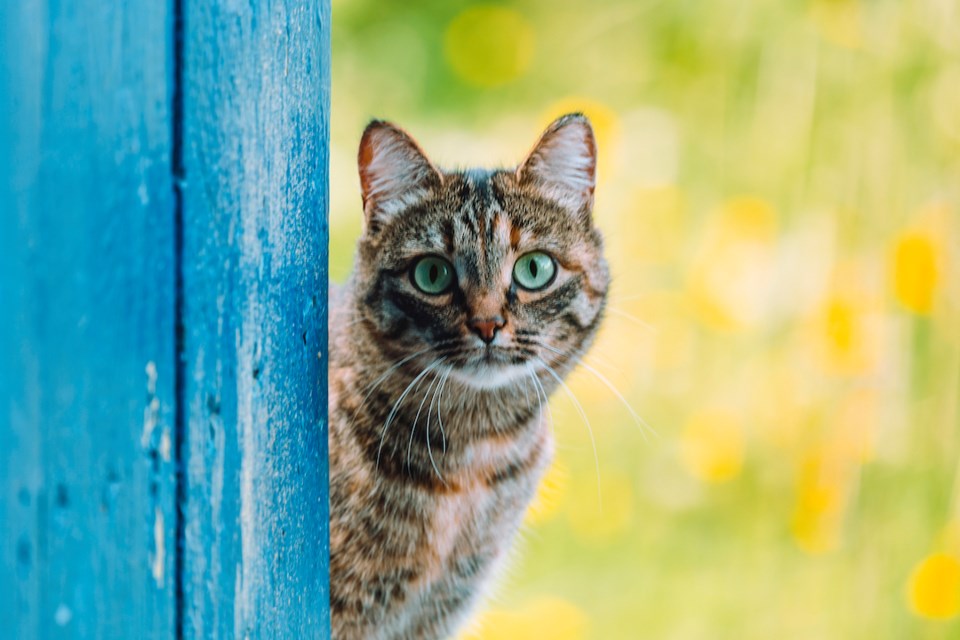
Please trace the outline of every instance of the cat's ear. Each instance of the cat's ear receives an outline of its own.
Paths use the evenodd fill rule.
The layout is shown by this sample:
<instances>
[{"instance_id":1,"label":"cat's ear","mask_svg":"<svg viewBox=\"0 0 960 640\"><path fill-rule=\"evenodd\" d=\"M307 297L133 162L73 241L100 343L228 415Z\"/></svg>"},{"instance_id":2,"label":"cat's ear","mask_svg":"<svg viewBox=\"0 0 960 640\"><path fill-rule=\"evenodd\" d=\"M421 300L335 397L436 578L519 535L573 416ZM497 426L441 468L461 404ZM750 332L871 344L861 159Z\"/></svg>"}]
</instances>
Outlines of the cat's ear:
<instances>
[{"instance_id":1,"label":"cat's ear","mask_svg":"<svg viewBox=\"0 0 960 640\"><path fill-rule=\"evenodd\" d=\"M590 122L583 114L576 113L563 116L554 121L543 133L530 153L517 170L517 179L520 184L533 186L544 196L577 213L589 215L592 205L596 179L596 167L597 151L595 137Z\"/></svg>"},{"instance_id":2,"label":"cat's ear","mask_svg":"<svg viewBox=\"0 0 960 640\"><path fill-rule=\"evenodd\" d=\"M408 134L391 123L374 120L366 128L361 139L358 155L358 164L367 230L373 234L394 216L421 200L442 184L442 176L426 157L420 148Z\"/></svg>"}]
</instances>

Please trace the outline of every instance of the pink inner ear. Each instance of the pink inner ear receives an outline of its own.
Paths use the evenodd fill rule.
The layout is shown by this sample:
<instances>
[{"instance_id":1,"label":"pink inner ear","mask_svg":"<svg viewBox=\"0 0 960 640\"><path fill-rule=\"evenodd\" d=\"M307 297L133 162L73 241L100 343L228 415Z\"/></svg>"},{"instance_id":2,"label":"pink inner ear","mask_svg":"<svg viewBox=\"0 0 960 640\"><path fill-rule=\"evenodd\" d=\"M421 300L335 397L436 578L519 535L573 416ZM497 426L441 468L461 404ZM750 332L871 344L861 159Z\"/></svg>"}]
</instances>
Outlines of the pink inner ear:
<instances>
[{"instance_id":1,"label":"pink inner ear","mask_svg":"<svg viewBox=\"0 0 960 640\"><path fill-rule=\"evenodd\" d=\"M541 172L548 174L547 178L566 183L573 189L593 191L596 162L596 155L592 132L586 127L568 125L548 138L538 152Z\"/></svg>"},{"instance_id":2,"label":"pink inner ear","mask_svg":"<svg viewBox=\"0 0 960 640\"><path fill-rule=\"evenodd\" d=\"M422 197L425 192L441 184L441 176L410 136L400 129L389 123L375 121L368 126L362 137L358 154L358 162L363 201L368 216L397 210L412 199Z\"/></svg>"},{"instance_id":3,"label":"pink inner ear","mask_svg":"<svg viewBox=\"0 0 960 640\"><path fill-rule=\"evenodd\" d=\"M518 180L536 185L546 196L579 209L591 203L595 185L596 161L597 156L595 139L591 126L585 117L577 114L562 117L549 126L518 171Z\"/></svg>"}]
</instances>

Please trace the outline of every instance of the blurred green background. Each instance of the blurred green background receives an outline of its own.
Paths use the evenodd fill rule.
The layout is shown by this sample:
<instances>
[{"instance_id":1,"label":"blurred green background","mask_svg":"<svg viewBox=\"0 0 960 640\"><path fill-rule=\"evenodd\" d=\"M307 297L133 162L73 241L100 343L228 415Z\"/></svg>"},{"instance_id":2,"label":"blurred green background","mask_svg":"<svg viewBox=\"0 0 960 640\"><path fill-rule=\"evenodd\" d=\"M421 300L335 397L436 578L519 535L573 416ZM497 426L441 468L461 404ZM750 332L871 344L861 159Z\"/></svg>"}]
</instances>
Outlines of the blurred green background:
<instances>
[{"instance_id":1,"label":"blurred green background","mask_svg":"<svg viewBox=\"0 0 960 640\"><path fill-rule=\"evenodd\" d=\"M560 392L551 405L560 453L528 518L529 526L511 569L464 639L960 638L960 64L960 4L954 0L666 1L387 2L334 0L331 180L331 275L338 282L347 276L362 219L354 153L363 127L372 116L393 120L409 130L440 165L516 164L553 116L580 109L592 117L601 147L595 220L605 234L615 279L608 320L586 363L610 382L658 435L646 437L615 393L586 369L574 375L570 385L590 420L599 454L599 483L587 428L574 404Z\"/></svg>"}]
</instances>

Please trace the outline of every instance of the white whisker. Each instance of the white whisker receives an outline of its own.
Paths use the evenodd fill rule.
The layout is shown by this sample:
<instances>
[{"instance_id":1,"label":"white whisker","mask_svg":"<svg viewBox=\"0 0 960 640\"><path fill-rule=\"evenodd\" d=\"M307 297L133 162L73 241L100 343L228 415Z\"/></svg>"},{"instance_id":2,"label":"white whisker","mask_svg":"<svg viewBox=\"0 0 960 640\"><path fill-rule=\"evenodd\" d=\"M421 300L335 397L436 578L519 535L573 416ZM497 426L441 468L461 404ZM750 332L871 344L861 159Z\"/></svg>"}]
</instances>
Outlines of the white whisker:
<instances>
[{"instance_id":1,"label":"white whisker","mask_svg":"<svg viewBox=\"0 0 960 640\"><path fill-rule=\"evenodd\" d=\"M421 371L407 386L393 406L385 422L381 435L378 451L376 468L378 469L383 446L386 433L396 414L400 405L405 398L416 383L421 380L430 370L440 362L440 360L436 360Z\"/></svg>"},{"instance_id":2,"label":"white whisker","mask_svg":"<svg viewBox=\"0 0 960 640\"><path fill-rule=\"evenodd\" d=\"M542 403L539 392L538 388L536 386L536 382L534 381L534 389L536 394L536 398L538 403L538 419L542 421L543 417L543 410ZM528 377L532 380L534 380L534 374L533 369L529 367L528 372Z\"/></svg>"},{"instance_id":3,"label":"white whisker","mask_svg":"<svg viewBox=\"0 0 960 640\"><path fill-rule=\"evenodd\" d=\"M364 397L360 406L364 405L369 397L380 383L381 383L404 364L415 358L428 352L433 348L427 347L403 358L389 367L384 373L362 390L369 390Z\"/></svg>"},{"instance_id":4,"label":"white whisker","mask_svg":"<svg viewBox=\"0 0 960 640\"><path fill-rule=\"evenodd\" d=\"M548 345L542 344L540 346L563 357L569 357L586 370L592 374L612 392L619 400L627 410L640 430L646 440L648 432L655 436L659 436L658 432L637 414L625 398L607 378L593 367L586 363L580 358L572 354L563 352Z\"/></svg>"},{"instance_id":5,"label":"white whisker","mask_svg":"<svg viewBox=\"0 0 960 640\"><path fill-rule=\"evenodd\" d=\"M406 465L409 473L411 452L417 424L424 405L428 397L439 379L438 374L435 373L433 378L429 386L425 392L418 409L411 427L406 459ZM428 450L429 448L429 409L428 411L428 424L427 428ZM443 358L436 363L438 365L447 358ZM431 462L433 462L431 453ZM419 384L417 388L419 389Z\"/></svg>"},{"instance_id":6,"label":"white whisker","mask_svg":"<svg viewBox=\"0 0 960 640\"><path fill-rule=\"evenodd\" d=\"M377 387L402 366L413 359L434 349L455 342L455 340L446 340L437 344L417 351L399 360L392 365L381 375L361 390L361 392L367 391L358 407L358 410L366 406L367 402Z\"/></svg>"},{"instance_id":7,"label":"white whisker","mask_svg":"<svg viewBox=\"0 0 960 640\"><path fill-rule=\"evenodd\" d=\"M446 437L443 425L441 413L441 405L443 397L443 391L448 380L453 371L453 367L448 367L446 372L439 386L437 401L437 417L442 439L442 447L443 453L445 456L447 446L446 441Z\"/></svg>"},{"instance_id":8,"label":"white whisker","mask_svg":"<svg viewBox=\"0 0 960 640\"><path fill-rule=\"evenodd\" d=\"M438 393L442 390L442 386L446 381L452 368L448 368L442 375L442 377L437 385L428 408L426 428L426 438L428 454L434 470L441 482L446 486L446 482L438 468L432 453L430 432L431 414L433 405L437 398ZM441 426L441 432L444 443L444 454L445 452L445 437ZM440 417L438 403L437 410L438 421Z\"/></svg>"},{"instance_id":9,"label":"white whisker","mask_svg":"<svg viewBox=\"0 0 960 640\"><path fill-rule=\"evenodd\" d=\"M546 406L549 424L552 430L554 428L555 422L552 415L552 411L549 404L549 399L548 395L543 387L542 382L539 380L533 367L529 369L530 376L534 383L534 388L537 394L538 402L538 409L541 421L543 418L543 408Z\"/></svg>"},{"instance_id":10,"label":"white whisker","mask_svg":"<svg viewBox=\"0 0 960 640\"><path fill-rule=\"evenodd\" d=\"M656 328L652 325L618 308L612 306L608 304L605 309L607 311L623 318L651 332L656 332Z\"/></svg>"},{"instance_id":11,"label":"white whisker","mask_svg":"<svg viewBox=\"0 0 960 640\"><path fill-rule=\"evenodd\" d=\"M626 374L623 369L615 365L605 358L596 353L597 350L595 346L590 353L580 356L583 358L588 358L595 361L599 365L607 368L622 376Z\"/></svg>"}]
</instances>

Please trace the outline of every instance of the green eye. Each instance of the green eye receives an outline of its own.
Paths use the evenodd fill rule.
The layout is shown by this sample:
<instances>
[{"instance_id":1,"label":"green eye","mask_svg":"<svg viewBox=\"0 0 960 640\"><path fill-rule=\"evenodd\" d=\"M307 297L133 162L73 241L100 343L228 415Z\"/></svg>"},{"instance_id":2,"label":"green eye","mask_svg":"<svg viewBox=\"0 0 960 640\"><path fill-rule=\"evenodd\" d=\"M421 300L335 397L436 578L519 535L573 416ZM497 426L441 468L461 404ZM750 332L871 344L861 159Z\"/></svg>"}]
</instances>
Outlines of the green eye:
<instances>
[{"instance_id":1,"label":"green eye","mask_svg":"<svg viewBox=\"0 0 960 640\"><path fill-rule=\"evenodd\" d=\"M449 288L453 281L454 271L452 265L442 258L434 256L428 256L419 260L414 267L412 274L413 284L424 293L435 295L443 293Z\"/></svg>"},{"instance_id":2,"label":"green eye","mask_svg":"<svg viewBox=\"0 0 960 640\"><path fill-rule=\"evenodd\" d=\"M544 288L553 281L556 270L556 264L550 256L542 252L532 252L522 256L516 261L513 271L514 280L523 288L529 290L539 290Z\"/></svg>"}]
</instances>

